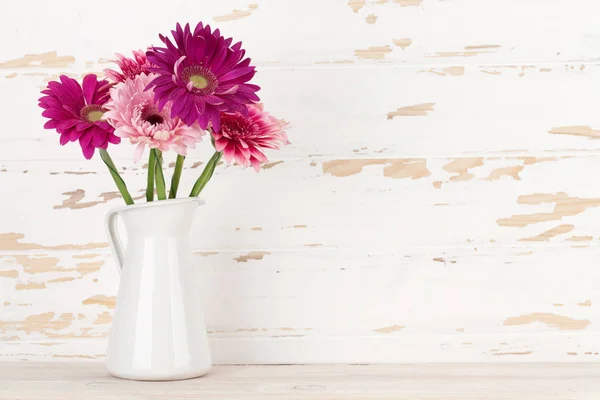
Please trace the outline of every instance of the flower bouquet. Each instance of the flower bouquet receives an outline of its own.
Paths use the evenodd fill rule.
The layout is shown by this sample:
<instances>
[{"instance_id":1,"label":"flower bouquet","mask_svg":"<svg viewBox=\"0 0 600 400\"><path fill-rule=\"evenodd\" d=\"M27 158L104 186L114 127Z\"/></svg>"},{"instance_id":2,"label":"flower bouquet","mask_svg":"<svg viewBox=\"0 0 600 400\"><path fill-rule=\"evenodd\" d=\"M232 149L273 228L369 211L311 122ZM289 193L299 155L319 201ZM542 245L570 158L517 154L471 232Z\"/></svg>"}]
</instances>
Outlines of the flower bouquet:
<instances>
[{"instance_id":1,"label":"flower bouquet","mask_svg":"<svg viewBox=\"0 0 600 400\"><path fill-rule=\"evenodd\" d=\"M107 351L107 366L110 374L127 379L158 380L184 379L203 375L211 368L211 361L201 303L191 266L191 252L188 238L194 213L200 202L197 197L208 183L220 159L259 171L261 163L266 162L265 149L278 149L289 142L285 132L286 124L264 111L257 95L260 86L249 83L256 73L239 42L223 37L219 31L201 23L194 27L177 25L170 38L160 35L163 46L149 46L146 51L133 51L133 58L117 55L118 70L105 70L108 79L99 79L95 74L86 75L81 83L64 75L57 81L50 82L39 100L43 117L49 118L44 127L60 133L60 145L79 141L84 157L91 160L97 148L127 206L109 212L106 219L106 231L115 262L122 273ZM135 204L109 153L109 147L120 143L122 138L128 138L135 147L133 161L138 162L149 148L146 203ZM208 131L214 153L191 189L188 198L176 198L186 154L202 139ZM163 153L171 150L178 154L168 191L163 170ZM123 246L117 231L117 215L123 219L127 232L127 249Z\"/></svg>"},{"instance_id":2,"label":"flower bouquet","mask_svg":"<svg viewBox=\"0 0 600 400\"><path fill-rule=\"evenodd\" d=\"M117 54L118 70L105 69L106 79L99 79L95 74L86 75L81 83L64 75L60 76L60 81L50 81L38 103L44 110L41 115L49 119L43 127L55 130L60 134L60 145L78 141L86 159L92 159L97 148L127 205L135 203L108 152L109 144L116 145L127 137L135 147L133 159L136 163L144 156L145 147L149 148L146 201L153 201L156 192L157 200L176 199L184 161L189 149L194 149L208 130L215 151L191 189L190 197L197 197L211 178L216 167L222 156L228 164L234 162L244 167L251 166L258 172L262 163L268 161L263 149L278 149L289 141L285 132L286 124L265 112L257 94L260 87L250 83L256 72L250 58L246 58L241 42L233 44L233 39L223 37L220 31L200 22L194 29L178 24L172 34L174 40L159 34L164 47L150 46L146 52L133 50L133 59ZM168 195L162 165L162 152L173 150L177 155Z\"/></svg>"}]
</instances>

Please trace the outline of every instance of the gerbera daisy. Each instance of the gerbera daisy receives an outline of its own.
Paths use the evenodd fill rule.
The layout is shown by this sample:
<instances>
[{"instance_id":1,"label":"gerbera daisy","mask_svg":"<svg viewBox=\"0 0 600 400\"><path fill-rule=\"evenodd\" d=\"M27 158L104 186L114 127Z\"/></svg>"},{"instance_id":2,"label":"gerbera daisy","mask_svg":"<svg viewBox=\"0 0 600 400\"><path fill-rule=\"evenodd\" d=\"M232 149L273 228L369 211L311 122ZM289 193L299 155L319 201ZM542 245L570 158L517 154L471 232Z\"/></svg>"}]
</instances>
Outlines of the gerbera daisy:
<instances>
[{"instance_id":1,"label":"gerbera daisy","mask_svg":"<svg viewBox=\"0 0 600 400\"><path fill-rule=\"evenodd\" d=\"M255 92L259 90L258 86L246 83L255 75L255 67L250 65L250 58L243 59L245 52L241 47L241 41L231 46L232 38L225 39L220 33L218 29L213 32L210 27L199 23L192 33L187 23L184 30L178 23L176 29L172 32L175 44L161 34L160 39L167 47L152 47L147 53L147 58L155 66L148 69L160 75L148 85L154 88L155 98L161 110L170 100L172 103L171 116L181 118L186 124L190 125L197 121L202 129L206 129L209 123L216 131L220 131L220 116L222 112L246 112L246 105L260 100Z\"/></svg>"},{"instance_id":2,"label":"gerbera daisy","mask_svg":"<svg viewBox=\"0 0 600 400\"><path fill-rule=\"evenodd\" d=\"M110 100L106 105L107 111L105 115L110 124L114 126L116 135L122 138L130 138L131 142L137 146L134 156L134 162L139 161L147 144L149 148L157 148L164 152L172 148L176 153L186 156L188 148L195 148L195 143L200 141L205 132L196 123L189 126L178 118L171 118L171 106L169 103L160 111L154 101L154 94L152 90L145 90L150 81L156 77L155 73L147 75L142 73L133 79L129 79L116 85L110 89Z\"/></svg>"},{"instance_id":3,"label":"gerbera daisy","mask_svg":"<svg viewBox=\"0 0 600 400\"><path fill-rule=\"evenodd\" d=\"M60 135L60 145L79 140L85 158L91 159L96 148L106 149L109 143L120 144L120 138L114 135L114 128L103 119L105 110L104 105L109 97L109 82L105 80L98 81L96 75L91 74L84 77L82 86L75 80L64 75L60 76L60 82L54 81L49 82L47 88L41 92L44 96L39 99L39 106L43 108L42 116L51 119L45 123L44 128L49 129L55 129Z\"/></svg>"},{"instance_id":4,"label":"gerbera daisy","mask_svg":"<svg viewBox=\"0 0 600 400\"><path fill-rule=\"evenodd\" d=\"M141 50L133 50L133 58L128 58L121 54L116 54L118 59L115 61L122 72L110 69L105 69L104 71L107 77L117 82L122 82L128 79L132 79L141 74L144 73L148 74L151 65L146 56L145 52Z\"/></svg>"},{"instance_id":5,"label":"gerbera daisy","mask_svg":"<svg viewBox=\"0 0 600 400\"><path fill-rule=\"evenodd\" d=\"M256 171L260 171L260 163L269 161L262 150L267 149L279 149L281 145L290 144L284 130L288 124L278 120L263 110L262 104L249 105L247 116L239 112L233 113L222 113L221 118L221 129L212 133L215 143L216 150L223 153L225 160L230 164L233 160L246 168L250 163Z\"/></svg>"}]
</instances>

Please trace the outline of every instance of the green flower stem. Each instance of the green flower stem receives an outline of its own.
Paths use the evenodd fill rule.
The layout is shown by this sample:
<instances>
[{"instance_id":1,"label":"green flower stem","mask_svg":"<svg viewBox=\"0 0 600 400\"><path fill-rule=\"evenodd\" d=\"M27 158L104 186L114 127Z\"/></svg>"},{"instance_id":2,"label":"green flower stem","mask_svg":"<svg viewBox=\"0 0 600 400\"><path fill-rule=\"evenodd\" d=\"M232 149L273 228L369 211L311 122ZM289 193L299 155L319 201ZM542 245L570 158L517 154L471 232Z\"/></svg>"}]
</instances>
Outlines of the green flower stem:
<instances>
[{"instance_id":1,"label":"green flower stem","mask_svg":"<svg viewBox=\"0 0 600 400\"><path fill-rule=\"evenodd\" d=\"M159 200L166 200L166 187L162 167L162 154L160 150L156 149L151 149L155 154L156 161L155 164L155 180L156 184L157 196Z\"/></svg>"},{"instance_id":2,"label":"green flower stem","mask_svg":"<svg viewBox=\"0 0 600 400\"><path fill-rule=\"evenodd\" d=\"M174 172L172 177L170 190L169 195L169 199L176 198L177 193L182 171L183 165L185 160L185 156L178 155L176 161Z\"/></svg>"},{"instance_id":3,"label":"green flower stem","mask_svg":"<svg viewBox=\"0 0 600 400\"><path fill-rule=\"evenodd\" d=\"M147 202L152 202L154 199L154 189L155 171L156 159L154 151L150 150L148 165L148 174L147 181L146 198Z\"/></svg>"},{"instance_id":4,"label":"green flower stem","mask_svg":"<svg viewBox=\"0 0 600 400\"><path fill-rule=\"evenodd\" d=\"M123 179L122 179L109 154L105 149L99 149L101 157L103 161L108 168L110 173L126 204L129 205L135 204L131 196Z\"/></svg>"},{"instance_id":5,"label":"green flower stem","mask_svg":"<svg viewBox=\"0 0 600 400\"><path fill-rule=\"evenodd\" d=\"M212 177L215 169L222 155L221 152L216 151L208 162L200 176L195 183L189 197L197 197Z\"/></svg>"}]
</instances>

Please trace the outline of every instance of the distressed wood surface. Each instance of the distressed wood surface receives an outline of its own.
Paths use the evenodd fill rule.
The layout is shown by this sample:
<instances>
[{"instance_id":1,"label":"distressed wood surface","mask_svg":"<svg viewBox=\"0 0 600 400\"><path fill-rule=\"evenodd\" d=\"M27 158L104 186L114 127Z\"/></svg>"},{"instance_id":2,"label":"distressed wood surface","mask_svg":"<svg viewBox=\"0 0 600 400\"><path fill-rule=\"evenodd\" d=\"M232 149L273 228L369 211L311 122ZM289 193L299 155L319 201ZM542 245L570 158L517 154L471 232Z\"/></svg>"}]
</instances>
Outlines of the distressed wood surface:
<instances>
[{"instance_id":1,"label":"distressed wood surface","mask_svg":"<svg viewBox=\"0 0 600 400\"><path fill-rule=\"evenodd\" d=\"M595 16L600 10L600 4L594 0L513 0L497 1L461 0L328 0L314 1L276 0L238 0L193 2L184 0L176 0L172 6L157 13L153 2L107 0L103 3L107 10L113 10L108 18L100 18L96 7L83 6L76 0L62 0L59 5L28 0L5 9L0 33L7 43L0 56L0 67L29 67L36 64L51 67L71 65L84 69L89 64L103 68L115 52L126 53L132 49L159 43L158 32L168 33L177 22L195 22L200 15L203 21L219 27L224 34L242 41L254 60L260 65L366 64L391 62L428 63L452 61L461 63L502 62L509 60L523 62L547 61L596 60L600 57L600 31ZM60 19L62 29L55 29Z\"/></svg>"},{"instance_id":2,"label":"distressed wood surface","mask_svg":"<svg viewBox=\"0 0 600 400\"><path fill-rule=\"evenodd\" d=\"M269 165L258 174L251 170L220 166L204 194L207 204L199 209L192 230L192 245L197 250L241 249L246 250L301 249L311 252L316 246L331 248L357 248L366 251L431 247L489 247L511 245L546 245L585 246L598 243L600 235L597 230L600 213L600 189L590 174L600 163L599 156L513 156L508 157L352 159L302 159ZM98 163L64 164L53 162L9 164L0 175L0 186L18 189L21 201L12 203L10 213L3 214L3 231L0 237L0 251L56 250L81 250L106 247L106 239L100 226L108 209L123 204L103 166ZM135 170L129 168L122 174L137 199L144 196L145 171L139 164ZM181 193L187 193L201 169L188 162L181 185ZM61 227L50 232L39 227ZM90 164L93 169L79 169Z\"/></svg>"},{"instance_id":3,"label":"distressed wood surface","mask_svg":"<svg viewBox=\"0 0 600 400\"><path fill-rule=\"evenodd\" d=\"M456 400L471 399L508 400L512 399L545 400L573 399L588 400L597 399L600 393L599 372L598 364L530 364L525 366L516 364L445 364L378 366L374 365L334 366L243 366L215 367L206 377L176 382L135 382L116 379L107 375L102 365L95 363L81 364L73 363L50 364L46 363L0 363L0 399L12 400L17 396L22 400L95 399L181 399L205 397L230 400L245 399L309 399L332 400L344 399L363 400L408 400L423 399Z\"/></svg>"},{"instance_id":4,"label":"distressed wood surface","mask_svg":"<svg viewBox=\"0 0 600 400\"><path fill-rule=\"evenodd\" d=\"M600 119L595 103L589 96L593 87L600 86L600 69L598 64L572 63L501 66L463 66L455 76L443 71L454 67L410 66L358 67L354 66L274 69L260 70L255 79L263 88L259 94L273 114L292 122L291 145L269 156L275 160L319 157L366 158L382 157L473 156L484 154L525 155L545 153L577 154L590 152L599 153ZM0 160L30 160L32 155L48 160L81 160L80 149L75 145L59 148L57 133L40 129L45 120L36 104L39 93L49 79L68 69L6 79L11 74L0 71L0 107L11 110L17 102L22 119L6 119L0 134ZM131 147L124 145L112 150L115 158L131 164ZM205 143L190 157L205 161L210 155L209 145ZM71 75L79 77L92 70Z\"/></svg>"},{"instance_id":5,"label":"distressed wood surface","mask_svg":"<svg viewBox=\"0 0 600 400\"><path fill-rule=\"evenodd\" d=\"M268 154L271 160L260 173L221 164L204 194L207 204L198 210L192 233L196 279L203 294L214 359L219 363L279 363L489 361L598 361L600 278L597 266L600 249L600 190L594 174L600 169L600 121L594 89L600 84L600 32L596 19L600 6L596 1L367 0L206 2L177 1L159 13L149 2L104 2L112 20L110 31L95 6L68 0L60 4L26 2L13 5L0 16L0 29L5 45L0 52L0 108L7 111L0 134L0 344L0 360L102 360L119 280L101 226L106 211L123 203L100 160L84 161L77 145L58 147L58 134L44 130L36 99L47 82L63 73L79 78L111 66L112 54L158 42L157 36L202 10L202 19L241 40L259 69L256 79L268 110L292 123L289 147ZM144 198L144 163L132 164L132 148L126 143L111 151L135 198ZM180 193L187 193L212 151L206 140L187 158Z\"/></svg>"},{"instance_id":6,"label":"distressed wood surface","mask_svg":"<svg viewBox=\"0 0 600 400\"><path fill-rule=\"evenodd\" d=\"M318 248L306 250L195 252L196 280L207 311L206 318L216 363L311 363L344 362L497 361L598 361L600 356L597 305L600 301L600 274L588 255L598 253L598 247L534 247L427 249L390 253ZM117 272L105 251L94 250L77 253L2 255L4 301L0 328L4 359L75 358L90 359L103 357L116 293Z\"/></svg>"}]
</instances>

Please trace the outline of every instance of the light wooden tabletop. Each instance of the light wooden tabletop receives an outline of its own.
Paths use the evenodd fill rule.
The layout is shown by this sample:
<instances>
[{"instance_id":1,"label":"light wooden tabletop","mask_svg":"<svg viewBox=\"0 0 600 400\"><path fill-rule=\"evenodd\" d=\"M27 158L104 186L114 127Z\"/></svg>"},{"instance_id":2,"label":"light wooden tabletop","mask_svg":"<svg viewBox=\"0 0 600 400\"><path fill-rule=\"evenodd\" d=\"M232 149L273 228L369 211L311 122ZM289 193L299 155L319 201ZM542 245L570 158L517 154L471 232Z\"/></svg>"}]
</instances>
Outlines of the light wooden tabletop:
<instances>
[{"instance_id":1,"label":"light wooden tabletop","mask_svg":"<svg viewBox=\"0 0 600 400\"><path fill-rule=\"evenodd\" d=\"M536 364L439 364L404 365L310 365L288 366L228 366L216 367L206 377L176 382L138 382L116 379L109 376L101 363L72 363L68 362L46 363L0 363L0 400L55 399L80 399L84 400L105 399L123 400L136 399L208 399L213 400L262 399L293 399L414 400L418 399L437 400L490 400L509 399L532 400L600 400L600 364L586 363Z\"/></svg>"}]
</instances>

